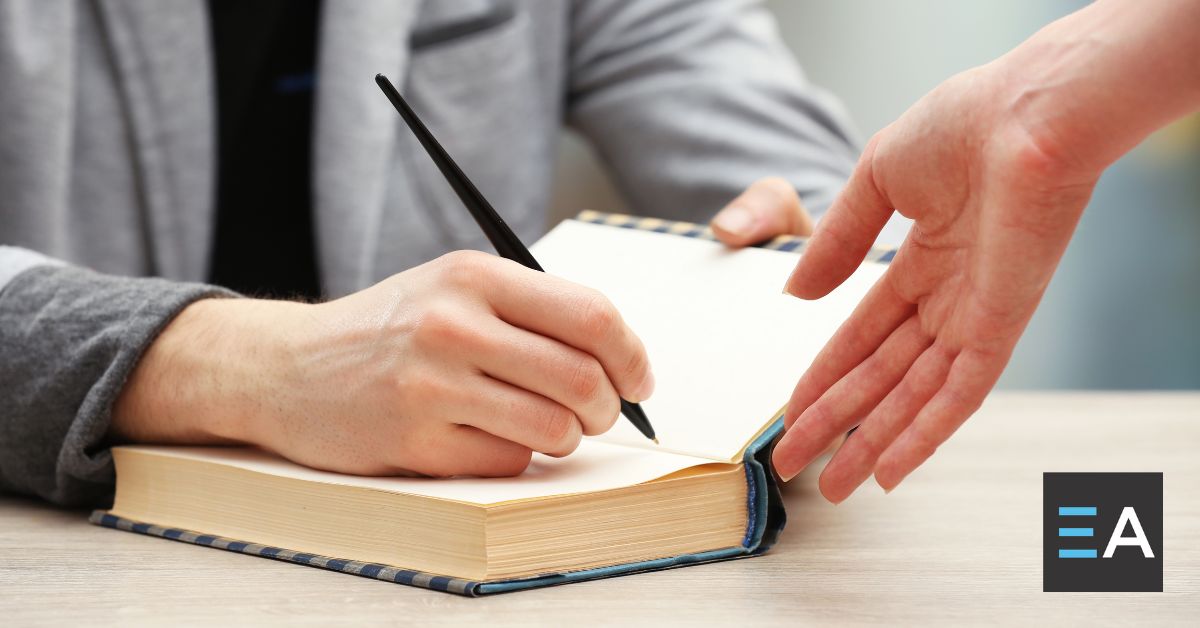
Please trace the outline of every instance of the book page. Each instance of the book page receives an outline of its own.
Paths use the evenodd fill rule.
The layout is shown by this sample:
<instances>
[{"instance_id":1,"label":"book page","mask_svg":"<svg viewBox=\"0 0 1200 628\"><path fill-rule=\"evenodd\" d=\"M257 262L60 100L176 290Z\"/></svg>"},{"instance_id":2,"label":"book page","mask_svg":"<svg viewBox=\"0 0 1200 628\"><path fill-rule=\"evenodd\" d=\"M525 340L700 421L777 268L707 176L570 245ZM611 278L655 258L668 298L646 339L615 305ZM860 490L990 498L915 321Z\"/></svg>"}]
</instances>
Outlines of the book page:
<instances>
[{"instance_id":1,"label":"book page","mask_svg":"<svg viewBox=\"0 0 1200 628\"><path fill-rule=\"evenodd\" d=\"M228 465L245 470L301 480L366 488L485 505L517 500L615 489L650 481L708 461L669 453L617 446L586 438L574 453L564 458L556 458L535 454L529 467L522 475L510 478L445 478L373 477L347 475L317 470L290 462L276 455L249 447L126 446L119 448Z\"/></svg>"},{"instance_id":2,"label":"book page","mask_svg":"<svg viewBox=\"0 0 1200 628\"><path fill-rule=\"evenodd\" d=\"M655 395L642 404L662 445L651 444L623 418L599 440L637 447L658 449L721 461L733 461L788 400L796 382L828 340L887 267L868 262L831 295L817 301L806 301L782 294L783 286L799 257L796 253L750 248L735 251L708 240L566 220L531 248L547 272L597 289L609 297L646 346L656 380Z\"/></svg>"}]
</instances>

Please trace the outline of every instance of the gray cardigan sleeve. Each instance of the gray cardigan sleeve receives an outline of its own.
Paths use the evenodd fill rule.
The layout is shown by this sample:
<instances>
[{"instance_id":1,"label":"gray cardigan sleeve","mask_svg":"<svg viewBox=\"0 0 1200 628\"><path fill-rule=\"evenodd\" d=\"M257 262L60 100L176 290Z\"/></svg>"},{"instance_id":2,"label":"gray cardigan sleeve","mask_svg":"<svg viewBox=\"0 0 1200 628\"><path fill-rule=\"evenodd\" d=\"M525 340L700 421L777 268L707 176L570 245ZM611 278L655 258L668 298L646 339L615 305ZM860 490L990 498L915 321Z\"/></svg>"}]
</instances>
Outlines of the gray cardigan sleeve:
<instances>
[{"instance_id":1,"label":"gray cardigan sleeve","mask_svg":"<svg viewBox=\"0 0 1200 628\"><path fill-rule=\"evenodd\" d=\"M791 181L812 213L819 216L833 200L854 167L859 152L847 117L834 99L809 83L778 35L774 19L760 2L751 0L578 0L572 7L567 120L590 140L615 177L617 184L638 213L703 222L757 178L778 175Z\"/></svg>"},{"instance_id":2,"label":"gray cardigan sleeve","mask_svg":"<svg viewBox=\"0 0 1200 628\"><path fill-rule=\"evenodd\" d=\"M146 347L178 312L197 299L231 294L216 287L155 279L106 276L79 268L51 263L37 254L0 246L0 369L0 490L30 494L64 505L104 505L112 496L114 473L106 439L113 403Z\"/></svg>"}]
</instances>

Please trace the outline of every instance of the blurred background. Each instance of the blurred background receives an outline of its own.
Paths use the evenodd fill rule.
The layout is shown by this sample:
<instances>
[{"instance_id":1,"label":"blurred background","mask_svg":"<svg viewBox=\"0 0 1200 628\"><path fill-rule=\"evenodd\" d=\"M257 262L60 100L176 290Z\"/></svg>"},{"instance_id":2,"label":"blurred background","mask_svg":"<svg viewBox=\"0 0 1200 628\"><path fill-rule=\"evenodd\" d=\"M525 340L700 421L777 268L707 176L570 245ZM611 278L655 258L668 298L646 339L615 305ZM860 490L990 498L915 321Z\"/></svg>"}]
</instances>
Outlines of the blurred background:
<instances>
[{"instance_id":1,"label":"blurred background","mask_svg":"<svg viewBox=\"0 0 1200 628\"><path fill-rule=\"evenodd\" d=\"M1200 388L1200 116L1192 116L1153 137L1106 172L1039 309L1016 350L999 386L1020 389L1167 389ZM902 2L883 0L768 0L784 37L812 82L838 95L855 121L863 142L945 78L1003 54L1049 22L1087 4L1078 0L909 0ZM563 136L559 177L553 205L560 219L584 208L621 212L626 206L579 137Z\"/></svg>"}]
</instances>

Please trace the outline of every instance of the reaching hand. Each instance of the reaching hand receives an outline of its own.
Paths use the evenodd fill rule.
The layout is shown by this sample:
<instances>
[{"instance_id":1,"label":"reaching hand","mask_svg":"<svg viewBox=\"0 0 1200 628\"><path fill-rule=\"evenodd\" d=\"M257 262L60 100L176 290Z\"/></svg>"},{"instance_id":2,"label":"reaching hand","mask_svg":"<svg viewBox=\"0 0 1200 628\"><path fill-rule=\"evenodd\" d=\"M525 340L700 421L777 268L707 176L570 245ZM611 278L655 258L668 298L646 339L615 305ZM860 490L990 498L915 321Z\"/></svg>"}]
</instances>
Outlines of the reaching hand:
<instances>
[{"instance_id":1,"label":"reaching hand","mask_svg":"<svg viewBox=\"0 0 1200 628\"><path fill-rule=\"evenodd\" d=\"M818 456L835 438L858 425L821 474L820 491L834 503L844 499L872 474L889 491L933 453L979 406L1000 375L1015 344L1038 304L1100 173L1080 166L1043 124L1023 125L1005 109L1004 78L996 67L986 66L950 79L870 141L845 190L818 227L786 288L791 294L811 300L826 295L853 272L894 210L916 221L890 267L799 380L785 415L786 433L774 451L774 467L788 480Z\"/></svg>"}]
</instances>

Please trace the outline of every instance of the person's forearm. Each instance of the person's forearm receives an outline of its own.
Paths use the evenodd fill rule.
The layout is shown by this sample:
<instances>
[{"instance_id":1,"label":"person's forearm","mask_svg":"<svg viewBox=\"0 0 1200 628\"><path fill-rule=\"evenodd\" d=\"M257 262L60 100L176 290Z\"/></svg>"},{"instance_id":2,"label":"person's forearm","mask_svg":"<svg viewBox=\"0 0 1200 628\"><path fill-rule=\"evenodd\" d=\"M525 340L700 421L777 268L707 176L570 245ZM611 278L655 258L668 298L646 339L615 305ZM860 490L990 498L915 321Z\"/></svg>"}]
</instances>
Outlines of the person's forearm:
<instances>
[{"instance_id":1,"label":"person's forearm","mask_svg":"<svg viewBox=\"0 0 1200 628\"><path fill-rule=\"evenodd\" d=\"M1155 0L1151 1L1102 0L1047 26L1016 49L993 63L1012 87L1010 107L1038 144L1087 175L1099 173L1155 130L1200 107L1200 1Z\"/></svg>"},{"instance_id":2,"label":"person's forearm","mask_svg":"<svg viewBox=\"0 0 1200 628\"><path fill-rule=\"evenodd\" d=\"M281 356L284 345L279 338L287 333L283 314L309 306L293 302L242 299L199 301L188 306L167 327L145 353L114 405L111 434L116 442L210 444L255 442L261 421L271 415L275 398L265 398L255 392L279 387L262 381L280 375L278 366L288 361Z\"/></svg>"},{"instance_id":3,"label":"person's forearm","mask_svg":"<svg viewBox=\"0 0 1200 628\"><path fill-rule=\"evenodd\" d=\"M209 297L231 295L217 287L150 279L106 276L78 268L55 264L40 264L14 275L0 291L0 404L0 490L37 495L56 503L98 505L110 498L113 473L108 447L111 408L131 370L165 324L190 303Z\"/></svg>"}]
</instances>

